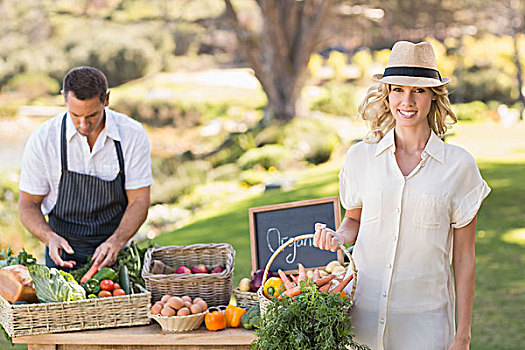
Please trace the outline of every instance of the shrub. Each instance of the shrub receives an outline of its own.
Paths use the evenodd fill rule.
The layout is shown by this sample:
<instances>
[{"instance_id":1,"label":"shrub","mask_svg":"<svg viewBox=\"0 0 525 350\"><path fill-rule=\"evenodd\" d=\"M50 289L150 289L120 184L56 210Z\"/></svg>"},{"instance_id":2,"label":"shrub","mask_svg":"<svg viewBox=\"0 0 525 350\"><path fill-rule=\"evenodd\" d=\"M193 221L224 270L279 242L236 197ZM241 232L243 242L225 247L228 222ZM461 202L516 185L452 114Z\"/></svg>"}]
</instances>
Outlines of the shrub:
<instances>
[{"instance_id":1,"label":"shrub","mask_svg":"<svg viewBox=\"0 0 525 350\"><path fill-rule=\"evenodd\" d=\"M333 151L340 143L340 139L337 133L337 126L332 123L329 118L318 118L310 117L308 118L295 118L290 124L286 126L285 133L288 137L284 140L284 144L294 159L303 160L313 164L319 164L329 160Z\"/></svg>"},{"instance_id":2,"label":"shrub","mask_svg":"<svg viewBox=\"0 0 525 350\"><path fill-rule=\"evenodd\" d=\"M454 112L459 120L478 121L486 120L488 109L484 102L478 101L472 101L474 102L459 104L454 104L452 107Z\"/></svg>"},{"instance_id":3,"label":"shrub","mask_svg":"<svg viewBox=\"0 0 525 350\"><path fill-rule=\"evenodd\" d=\"M235 163L229 163L231 164L226 164L218 167L208 172L208 180L212 182L215 181L230 181L238 179L241 172L237 164Z\"/></svg>"},{"instance_id":4,"label":"shrub","mask_svg":"<svg viewBox=\"0 0 525 350\"><path fill-rule=\"evenodd\" d=\"M357 115L357 107L360 101L360 92L356 86L351 84L346 84L331 82L324 85L321 89L322 93L321 97L314 99L311 105L311 109L320 111L324 113L336 115L342 115L354 117Z\"/></svg>"},{"instance_id":5,"label":"shrub","mask_svg":"<svg viewBox=\"0 0 525 350\"><path fill-rule=\"evenodd\" d=\"M2 89L3 92L15 91L30 99L45 95L57 94L60 90L60 84L52 78L42 73L23 73L16 76L8 81L6 85Z\"/></svg>"},{"instance_id":6,"label":"shrub","mask_svg":"<svg viewBox=\"0 0 525 350\"><path fill-rule=\"evenodd\" d=\"M289 159L288 151L284 147L280 145L266 145L259 148L254 148L249 150L240 157L237 162L242 169L249 169L257 165L261 166L263 168L267 169L273 166L279 169L282 168Z\"/></svg>"},{"instance_id":7,"label":"shrub","mask_svg":"<svg viewBox=\"0 0 525 350\"><path fill-rule=\"evenodd\" d=\"M252 186L266 182L269 176L267 172L263 170L249 169L242 172L239 177L240 181L250 186Z\"/></svg>"}]
</instances>

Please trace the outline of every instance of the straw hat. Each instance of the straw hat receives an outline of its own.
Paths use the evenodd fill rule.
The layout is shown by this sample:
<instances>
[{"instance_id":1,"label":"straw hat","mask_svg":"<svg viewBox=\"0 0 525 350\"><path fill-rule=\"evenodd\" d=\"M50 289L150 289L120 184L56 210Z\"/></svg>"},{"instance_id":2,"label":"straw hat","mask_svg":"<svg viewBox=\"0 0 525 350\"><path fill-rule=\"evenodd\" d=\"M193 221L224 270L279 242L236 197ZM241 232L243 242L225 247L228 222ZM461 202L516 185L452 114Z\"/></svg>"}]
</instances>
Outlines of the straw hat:
<instances>
[{"instance_id":1,"label":"straw hat","mask_svg":"<svg viewBox=\"0 0 525 350\"><path fill-rule=\"evenodd\" d=\"M450 79L441 77L438 70L434 52L431 44L427 42L423 42L415 44L407 41L399 41L394 44L387 65L383 74L377 74L373 76L374 80L379 82L404 86L429 87L436 87L449 83Z\"/></svg>"}]
</instances>

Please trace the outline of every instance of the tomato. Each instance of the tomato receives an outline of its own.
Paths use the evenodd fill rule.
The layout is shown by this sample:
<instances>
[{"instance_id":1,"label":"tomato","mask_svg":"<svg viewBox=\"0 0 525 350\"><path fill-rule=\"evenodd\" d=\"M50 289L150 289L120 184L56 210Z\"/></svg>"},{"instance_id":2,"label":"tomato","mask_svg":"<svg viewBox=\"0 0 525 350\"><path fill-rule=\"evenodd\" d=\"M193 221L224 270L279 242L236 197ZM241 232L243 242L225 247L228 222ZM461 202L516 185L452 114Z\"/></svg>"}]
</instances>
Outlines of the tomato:
<instances>
[{"instance_id":1,"label":"tomato","mask_svg":"<svg viewBox=\"0 0 525 350\"><path fill-rule=\"evenodd\" d=\"M113 296L119 296L126 295L126 292L123 290L119 288L117 290L117 288L113 290Z\"/></svg>"},{"instance_id":2,"label":"tomato","mask_svg":"<svg viewBox=\"0 0 525 350\"><path fill-rule=\"evenodd\" d=\"M108 279L107 279L100 281L100 288L103 290L108 291L112 291L114 288L114 282Z\"/></svg>"},{"instance_id":3,"label":"tomato","mask_svg":"<svg viewBox=\"0 0 525 350\"><path fill-rule=\"evenodd\" d=\"M120 285L118 283L114 283L114 285L113 290L122 289Z\"/></svg>"},{"instance_id":4,"label":"tomato","mask_svg":"<svg viewBox=\"0 0 525 350\"><path fill-rule=\"evenodd\" d=\"M106 290L103 290L98 293L98 297L102 298L105 297L110 297L112 296L111 292Z\"/></svg>"}]
</instances>

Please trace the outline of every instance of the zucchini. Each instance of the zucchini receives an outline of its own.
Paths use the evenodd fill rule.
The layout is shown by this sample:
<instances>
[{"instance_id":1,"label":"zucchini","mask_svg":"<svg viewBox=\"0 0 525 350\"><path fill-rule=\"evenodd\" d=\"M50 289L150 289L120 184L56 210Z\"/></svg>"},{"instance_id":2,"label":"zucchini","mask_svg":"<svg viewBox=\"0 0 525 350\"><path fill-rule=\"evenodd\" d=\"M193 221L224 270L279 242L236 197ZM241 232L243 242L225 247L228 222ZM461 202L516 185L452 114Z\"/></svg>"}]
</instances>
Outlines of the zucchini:
<instances>
[{"instance_id":1,"label":"zucchini","mask_svg":"<svg viewBox=\"0 0 525 350\"><path fill-rule=\"evenodd\" d=\"M126 292L126 296L131 294L129 275L128 269L126 265L122 265L120 268L119 273L119 279L121 288Z\"/></svg>"}]
</instances>

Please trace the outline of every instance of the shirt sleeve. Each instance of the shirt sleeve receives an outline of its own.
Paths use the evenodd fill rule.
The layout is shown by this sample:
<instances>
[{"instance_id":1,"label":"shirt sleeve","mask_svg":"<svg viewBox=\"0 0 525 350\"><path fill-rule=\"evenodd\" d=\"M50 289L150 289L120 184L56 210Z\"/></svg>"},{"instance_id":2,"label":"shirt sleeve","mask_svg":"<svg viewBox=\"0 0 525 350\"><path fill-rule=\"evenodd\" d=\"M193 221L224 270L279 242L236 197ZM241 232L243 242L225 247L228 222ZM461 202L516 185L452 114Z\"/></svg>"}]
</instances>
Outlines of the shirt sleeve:
<instances>
[{"instance_id":1,"label":"shirt sleeve","mask_svg":"<svg viewBox=\"0 0 525 350\"><path fill-rule=\"evenodd\" d=\"M42 152L45 148L39 144L38 129L32 133L26 144L23 155L22 160L19 185L19 189L24 192L35 195L47 195L50 191L50 187L49 182L45 175L46 174L44 160L44 156Z\"/></svg>"},{"instance_id":2,"label":"shirt sleeve","mask_svg":"<svg viewBox=\"0 0 525 350\"><path fill-rule=\"evenodd\" d=\"M151 157L149 143L146 131L142 126L140 131L137 135L129 157L125 165L127 169L126 174L125 189L136 189L151 186L153 182L151 166Z\"/></svg>"},{"instance_id":3,"label":"shirt sleeve","mask_svg":"<svg viewBox=\"0 0 525 350\"><path fill-rule=\"evenodd\" d=\"M461 180L452 200L452 228L461 228L467 225L473 220L479 209L483 200L487 197L491 190L487 184L482 178L474 159L471 157L470 161L466 163L465 168L457 174Z\"/></svg>"},{"instance_id":4,"label":"shirt sleeve","mask_svg":"<svg viewBox=\"0 0 525 350\"><path fill-rule=\"evenodd\" d=\"M350 168L349 170L350 157L347 156L343 165L339 173L339 180L340 200L342 205L345 210L349 210L363 207L362 206L362 202L357 192L354 180L352 178Z\"/></svg>"}]
</instances>

